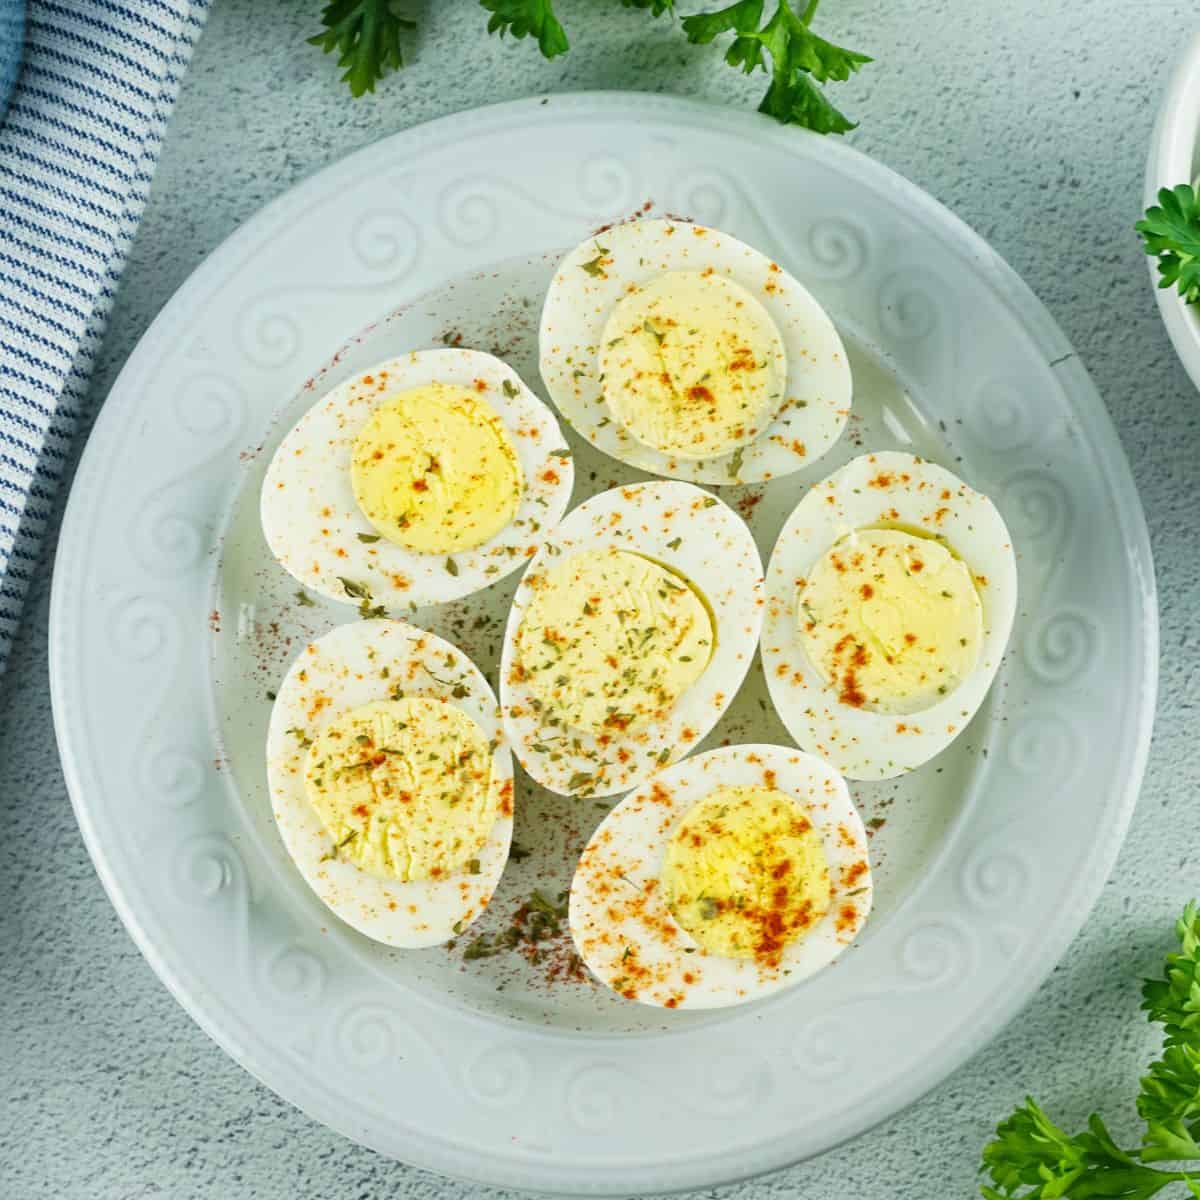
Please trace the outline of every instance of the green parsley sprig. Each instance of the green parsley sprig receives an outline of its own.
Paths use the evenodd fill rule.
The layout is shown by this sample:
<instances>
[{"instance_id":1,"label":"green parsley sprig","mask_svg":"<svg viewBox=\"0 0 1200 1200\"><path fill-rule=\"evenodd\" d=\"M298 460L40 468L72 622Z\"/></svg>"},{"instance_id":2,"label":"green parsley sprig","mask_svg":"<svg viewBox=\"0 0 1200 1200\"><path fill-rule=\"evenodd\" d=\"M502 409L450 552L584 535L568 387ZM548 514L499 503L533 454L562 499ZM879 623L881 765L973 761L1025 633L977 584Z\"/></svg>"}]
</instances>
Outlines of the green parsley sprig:
<instances>
[{"instance_id":1,"label":"green parsley sprig","mask_svg":"<svg viewBox=\"0 0 1200 1200\"><path fill-rule=\"evenodd\" d=\"M740 0L722 10L683 18L682 25L690 43L706 44L726 33L735 34L724 61L747 74L770 66L771 83L758 109L786 124L796 124L823 134L848 132L856 126L830 102L818 85L847 80L849 76L871 60L867 55L835 45L812 32L810 27L820 0L811 0L801 12L795 5L779 0L770 18L763 23L764 0Z\"/></svg>"},{"instance_id":2,"label":"green parsley sprig","mask_svg":"<svg viewBox=\"0 0 1200 1200\"><path fill-rule=\"evenodd\" d=\"M491 14L487 26L489 33L509 34L518 39L528 36L535 38L544 57L551 59L567 52L569 44L566 34L554 11L552 0L480 0L481 6Z\"/></svg>"},{"instance_id":3,"label":"green parsley sprig","mask_svg":"<svg viewBox=\"0 0 1200 1200\"><path fill-rule=\"evenodd\" d=\"M404 66L402 40L404 35L416 27L415 22L400 12L395 0L331 0L322 11L322 32L308 39L309 43L338 56L338 66L344 70L342 78L356 98L374 90L376 82L388 73Z\"/></svg>"},{"instance_id":4,"label":"green parsley sprig","mask_svg":"<svg viewBox=\"0 0 1200 1200\"><path fill-rule=\"evenodd\" d=\"M1192 901L1176 925L1181 951L1166 955L1164 978L1144 981L1142 1006L1149 1020L1164 1025L1164 1050L1142 1079L1136 1108L1146 1125L1140 1147L1127 1151L1117 1146L1098 1113L1089 1116L1087 1130L1068 1136L1031 1097L998 1125L994 1139L983 1149L981 1172L990 1180L980 1187L986 1200L1147 1200L1173 1184L1185 1184L1193 1196L1200 1197L1200 1169L1163 1169L1148 1164L1200 1162L1200 911Z\"/></svg>"},{"instance_id":5,"label":"green parsley sprig","mask_svg":"<svg viewBox=\"0 0 1200 1200\"><path fill-rule=\"evenodd\" d=\"M763 70L771 81L758 109L784 123L802 126L823 134L848 132L856 125L827 98L822 85L843 81L871 60L868 55L832 44L811 29L820 0L737 0L726 6L682 17L678 25L689 44L705 45L729 38L724 61L747 75ZM328 53L337 53L344 80L356 97L374 89L378 80L404 65L403 40L416 23L404 13L397 0L329 0L322 13L323 30L308 40ZM552 59L569 51L570 41L551 0L479 0L488 15L487 31L517 39L532 38L545 58ZM624 8L643 12L654 18L677 15L675 0L619 0Z\"/></svg>"},{"instance_id":6,"label":"green parsley sprig","mask_svg":"<svg viewBox=\"0 0 1200 1200\"><path fill-rule=\"evenodd\" d=\"M1146 254L1157 258L1160 288L1175 286L1188 304L1200 301L1200 199L1192 185L1182 184L1173 189L1163 188L1158 194L1158 204L1150 207L1135 227L1142 237Z\"/></svg>"}]
</instances>

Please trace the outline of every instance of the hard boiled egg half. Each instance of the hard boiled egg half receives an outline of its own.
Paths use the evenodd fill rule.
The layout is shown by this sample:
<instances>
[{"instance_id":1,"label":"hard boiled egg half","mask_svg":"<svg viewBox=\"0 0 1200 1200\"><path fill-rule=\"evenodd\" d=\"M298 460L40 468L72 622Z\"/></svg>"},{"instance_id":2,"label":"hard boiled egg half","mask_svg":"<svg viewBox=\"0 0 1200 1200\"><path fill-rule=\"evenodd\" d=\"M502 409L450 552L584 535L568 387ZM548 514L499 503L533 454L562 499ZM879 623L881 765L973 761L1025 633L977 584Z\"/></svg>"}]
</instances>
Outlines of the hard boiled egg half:
<instances>
[{"instance_id":1,"label":"hard boiled egg half","mask_svg":"<svg viewBox=\"0 0 1200 1200\"><path fill-rule=\"evenodd\" d=\"M725 233L677 220L643 219L615 226L586 240L567 255L556 271L546 298L539 335L541 373L553 402L579 432L608 455L652 473L713 485L760 482L796 471L821 457L837 440L847 420L851 402L851 376L843 345L829 317L806 289L769 257Z\"/></svg>"},{"instance_id":2,"label":"hard boiled egg half","mask_svg":"<svg viewBox=\"0 0 1200 1200\"><path fill-rule=\"evenodd\" d=\"M944 749L973 718L995 677L1012 630L1017 598L1016 562L1008 530L993 503L946 469L906 453L886 452L858 457L814 487L802 499L781 531L767 571L768 606L762 641L762 656L772 701L799 746L822 757L851 779L888 779L919 766Z\"/></svg>"},{"instance_id":3,"label":"hard boiled egg half","mask_svg":"<svg viewBox=\"0 0 1200 1200\"><path fill-rule=\"evenodd\" d=\"M872 907L872 883L865 831L843 780L827 763L802 752L773 745L741 745L700 754L660 773L618 804L600 825L583 851L570 891L569 924L578 953L597 979L628 999L669 1008L714 1008L746 1002L792 986L832 962L854 939Z\"/></svg>"},{"instance_id":4,"label":"hard boiled egg half","mask_svg":"<svg viewBox=\"0 0 1200 1200\"><path fill-rule=\"evenodd\" d=\"M513 825L513 775L495 698L482 674L460 650L436 636L398 621L370 620L342 625L303 648L277 691L266 741L271 806L285 846L309 886L338 917L369 937L396 947L424 947L448 941L477 918L491 899L508 857Z\"/></svg>"},{"instance_id":5,"label":"hard boiled egg half","mask_svg":"<svg viewBox=\"0 0 1200 1200\"><path fill-rule=\"evenodd\" d=\"M604 796L626 791L669 762L685 755L716 723L740 685L752 660L764 608L760 559L752 534L740 517L711 494L683 482L653 482L608 490L578 506L550 536L516 590L507 626L501 661L501 696L506 728L523 766L536 781L558 794Z\"/></svg>"},{"instance_id":6,"label":"hard boiled egg half","mask_svg":"<svg viewBox=\"0 0 1200 1200\"><path fill-rule=\"evenodd\" d=\"M416 352L384 362L339 385L312 406L283 439L267 471L261 498L262 527L274 556L303 586L330 598L359 605L363 610L404 608L454 600L489 585L526 563L568 506L573 484L573 463L553 414L504 362L480 351L447 348Z\"/></svg>"}]
</instances>

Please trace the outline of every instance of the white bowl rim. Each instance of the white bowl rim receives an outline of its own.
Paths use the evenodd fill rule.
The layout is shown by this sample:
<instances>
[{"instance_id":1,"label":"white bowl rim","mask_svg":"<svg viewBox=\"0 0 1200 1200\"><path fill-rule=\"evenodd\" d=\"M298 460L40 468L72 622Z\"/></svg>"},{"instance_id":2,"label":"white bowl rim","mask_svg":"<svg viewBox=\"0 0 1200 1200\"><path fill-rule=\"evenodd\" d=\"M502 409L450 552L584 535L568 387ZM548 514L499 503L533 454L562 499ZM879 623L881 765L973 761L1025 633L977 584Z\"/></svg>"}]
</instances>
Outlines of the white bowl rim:
<instances>
[{"instance_id":1,"label":"white bowl rim","mask_svg":"<svg viewBox=\"0 0 1200 1200\"><path fill-rule=\"evenodd\" d=\"M1188 41L1174 68L1158 114L1152 136L1145 177L1144 207L1156 204L1159 190L1194 181L1196 148L1200 140L1200 32ZM1156 259L1147 258L1162 319L1179 358L1196 387L1200 390L1200 315L1172 288L1159 288Z\"/></svg>"}]
</instances>

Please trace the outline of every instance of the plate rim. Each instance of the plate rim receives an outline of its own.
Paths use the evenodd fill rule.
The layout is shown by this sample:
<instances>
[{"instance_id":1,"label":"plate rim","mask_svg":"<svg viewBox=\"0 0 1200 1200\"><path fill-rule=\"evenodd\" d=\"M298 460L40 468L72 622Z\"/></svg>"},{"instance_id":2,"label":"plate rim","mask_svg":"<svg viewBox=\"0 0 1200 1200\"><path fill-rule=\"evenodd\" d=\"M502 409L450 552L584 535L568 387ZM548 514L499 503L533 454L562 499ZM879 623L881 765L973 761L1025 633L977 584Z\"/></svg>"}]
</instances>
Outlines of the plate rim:
<instances>
[{"instance_id":1,"label":"plate rim","mask_svg":"<svg viewBox=\"0 0 1200 1200\"><path fill-rule=\"evenodd\" d=\"M1160 99L1148 147L1143 186L1143 208L1158 204L1158 190L1195 181L1195 164L1198 151L1197 136L1200 131L1200 32L1191 36L1177 54L1167 84ZM1181 363L1195 387L1200 389L1200 320L1193 306L1186 303L1175 287L1161 288L1157 257L1148 255L1145 259L1156 304L1168 336Z\"/></svg>"},{"instance_id":2,"label":"plate rim","mask_svg":"<svg viewBox=\"0 0 1200 1200\"><path fill-rule=\"evenodd\" d=\"M1002 995L975 1017L971 1030L954 1041L954 1049L906 1076L903 1083L842 1119L839 1136L822 1138L820 1147L798 1147L799 1138L779 1139L739 1153L739 1161L713 1172L711 1158L699 1160L707 1171L674 1162L668 1167L627 1166L583 1186L568 1166L537 1167L533 1160L504 1159L489 1151L474 1150L468 1164L447 1139L434 1146L431 1139L401 1130L405 1162L455 1178L546 1193L624 1195L634 1191L675 1191L726 1184L774 1171L843 1143L904 1110L973 1056L1028 1002L1079 931L1101 892L1133 815L1148 755L1158 687L1158 604L1150 542L1140 498L1117 432L1098 392L1053 317L1032 290L978 234L919 186L849 145L820 138L821 154L853 163L889 184L911 209L924 213L958 236L958 244L999 291L1052 370L1071 379L1070 396L1087 402L1091 441L1099 473L1115 506L1137 602L1142 605L1140 719L1131 730L1132 748L1119 792L1114 788L1114 820L1051 927L1028 959L1023 985ZM460 127L478 129L481 122L511 123L550 112L581 117L652 114L659 119L697 122L780 144L819 135L780 127L768 118L706 102L632 91L537 96L459 112L392 134L335 161L278 195L223 240L186 279L144 332L109 391L125 391L152 360L154 332L162 333L179 320L191 299L210 288L231 255L272 228L299 196L321 188L322 182L388 148L397 155L435 135L445 139ZM62 634L69 600L64 580L82 528L84 492L113 410L99 414L81 456L63 518L54 565L48 634L52 711L63 774L86 847L109 898L143 956L174 997L215 1042L264 1085L315 1119L362 1144L373 1144L334 1104L298 1103L266 1081L267 1064L207 1012L203 996L192 993L170 969L114 873L90 813L68 713L68 663Z\"/></svg>"}]
</instances>

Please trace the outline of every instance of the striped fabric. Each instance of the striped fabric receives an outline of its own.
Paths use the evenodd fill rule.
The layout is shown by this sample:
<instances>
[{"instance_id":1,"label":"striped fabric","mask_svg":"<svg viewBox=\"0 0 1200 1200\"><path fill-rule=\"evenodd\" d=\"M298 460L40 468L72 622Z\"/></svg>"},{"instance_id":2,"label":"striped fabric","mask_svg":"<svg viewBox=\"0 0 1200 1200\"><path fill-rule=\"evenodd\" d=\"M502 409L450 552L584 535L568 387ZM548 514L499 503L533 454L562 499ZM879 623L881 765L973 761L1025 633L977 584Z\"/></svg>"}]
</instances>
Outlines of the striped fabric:
<instances>
[{"instance_id":1,"label":"striped fabric","mask_svg":"<svg viewBox=\"0 0 1200 1200\"><path fill-rule=\"evenodd\" d=\"M89 379L123 266L145 203L167 122L196 39L200 35L210 0L29 0L24 67L0 131L0 674L19 621L23 600L38 562L56 491L68 463L71 441L86 401Z\"/></svg>"}]
</instances>

